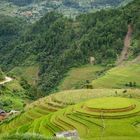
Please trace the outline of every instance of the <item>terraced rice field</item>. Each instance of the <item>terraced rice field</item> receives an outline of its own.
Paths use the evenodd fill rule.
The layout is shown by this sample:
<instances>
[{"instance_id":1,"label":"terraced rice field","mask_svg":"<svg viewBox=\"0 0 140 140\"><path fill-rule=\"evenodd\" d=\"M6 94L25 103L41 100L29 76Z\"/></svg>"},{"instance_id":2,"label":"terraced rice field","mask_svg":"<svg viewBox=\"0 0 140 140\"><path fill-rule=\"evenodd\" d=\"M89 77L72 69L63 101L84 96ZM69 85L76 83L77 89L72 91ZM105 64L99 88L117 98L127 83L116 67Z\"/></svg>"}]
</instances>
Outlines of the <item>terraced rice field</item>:
<instances>
[{"instance_id":1,"label":"terraced rice field","mask_svg":"<svg viewBox=\"0 0 140 140\"><path fill-rule=\"evenodd\" d=\"M97 99L93 99L74 105L70 106L66 108L42 117L33 121L30 125L23 126L18 129L19 134L20 133L27 132L33 133L37 133L41 134L45 136L54 136L56 132L57 132L76 129L79 133L81 138L86 139L106 137L110 137L110 136L114 137L125 136L131 136L129 137L135 136L139 137L140 136L140 132L138 128L140 124L140 102L133 99L124 98L118 97L106 97L104 98Z\"/></svg>"},{"instance_id":2,"label":"terraced rice field","mask_svg":"<svg viewBox=\"0 0 140 140\"><path fill-rule=\"evenodd\" d=\"M134 82L136 83L136 87L139 88L140 88L140 64L129 64L127 65L128 64L124 65L113 68L105 73L105 75L97 79L92 82L94 88L127 88L126 85L127 84L130 82Z\"/></svg>"},{"instance_id":3,"label":"terraced rice field","mask_svg":"<svg viewBox=\"0 0 140 140\"><path fill-rule=\"evenodd\" d=\"M55 94L49 96L41 99L25 107L25 112L18 116L14 119L8 122L4 123L0 126L0 133L6 132L13 133L17 132L22 133L38 133L43 135L47 137L54 136L56 132L59 132L69 130L77 129L79 133L81 138L88 139L104 137L125 136L140 136L139 132L140 122L140 104L139 100L140 94L140 90L135 90L131 89L127 90L127 93L124 93L124 89L91 89L87 90L75 90L65 91ZM120 96L131 97L136 98L138 99L132 99L117 97ZM128 129L126 133L126 128Z\"/></svg>"},{"instance_id":4,"label":"terraced rice field","mask_svg":"<svg viewBox=\"0 0 140 140\"><path fill-rule=\"evenodd\" d=\"M73 68L67 73L65 78L63 80L58 87L59 90L64 90L79 89L84 88L82 87L86 84L86 80L90 81L90 82L98 77L99 73L103 73L101 72L104 71L105 67L104 67L100 65L85 65L77 68Z\"/></svg>"},{"instance_id":5,"label":"terraced rice field","mask_svg":"<svg viewBox=\"0 0 140 140\"><path fill-rule=\"evenodd\" d=\"M63 104L59 103L55 102L57 101L53 101L53 98L49 97L47 98L41 99L36 102L35 102L27 107L25 109L24 113L23 113L18 116L13 120L9 122L7 126L7 124L4 124L2 128L0 130L3 131L6 129L8 131L14 131L14 129L16 130L19 126L30 123L31 122L37 118L39 118L43 116L44 115L48 115L48 114L56 111L65 107L66 105L66 104L62 103ZM67 106L68 105L70 104L67 104Z\"/></svg>"}]
</instances>

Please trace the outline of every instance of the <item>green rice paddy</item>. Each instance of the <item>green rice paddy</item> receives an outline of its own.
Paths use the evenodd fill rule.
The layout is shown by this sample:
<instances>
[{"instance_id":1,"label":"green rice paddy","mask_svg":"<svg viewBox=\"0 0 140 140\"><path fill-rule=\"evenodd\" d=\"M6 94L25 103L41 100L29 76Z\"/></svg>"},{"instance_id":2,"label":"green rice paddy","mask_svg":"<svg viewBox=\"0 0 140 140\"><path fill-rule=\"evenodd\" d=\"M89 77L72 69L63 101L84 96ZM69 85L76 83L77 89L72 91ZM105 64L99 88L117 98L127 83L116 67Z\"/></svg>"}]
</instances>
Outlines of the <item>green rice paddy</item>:
<instances>
[{"instance_id":1,"label":"green rice paddy","mask_svg":"<svg viewBox=\"0 0 140 140\"><path fill-rule=\"evenodd\" d=\"M140 104L139 100L140 96L140 90L128 89L127 93L128 94L124 93L124 89L90 89L88 90L85 89L81 90L70 90L57 93L41 99L25 107L25 112L21 114L14 119L10 121L3 123L0 127L0 132L2 133L6 132L10 133L35 133L40 134L46 137L52 137L58 132L76 129L83 140L91 140L92 138L97 139L104 138L119 137L123 137L125 140L124 136L131 137L135 136L136 138L140 136L140 130L139 132L140 122ZM128 98L131 93L133 98ZM115 94L117 90L118 95Z\"/></svg>"},{"instance_id":2,"label":"green rice paddy","mask_svg":"<svg viewBox=\"0 0 140 140\"><path fill-rule=\"evenodd\" d=\"M58 132L76 129L78 131L81 138L86 140L87 139L97 138L98 139L104 137L102 138L111 137L109 136L113 137L111 138L128 136L132 137L135 136L139 137L140 135L139 127L140 123L140 102L135 100L136 99L130 99L118 97L104 97L106 98L98 99L93 99L88 101L82 102L78 104L70 106L45 116L39 118L34 120L31 124L25 125L27 126L23 125L16 131L19 133L24 133L28 132L33 133L37 133L46 136L54 136L56 132ZM110 110L107 110L105 112L99 109L108 109L107 104L108 104L111 104L110 105L109 109L115 109L118 111L116 112L110 112ZM98 112L97 112L93 110L86 110L84 106L98 109ZM129 110L129 106L130 106L135 104L135 108L131 110ZM125 108L123 107L128 107L128 109L123 112L121 109ZM107 101L109 103L104 103ZM113 100L114 102L111 101Z\"/></svg>"},{"instance_id":3,"label":"green rice paddy","mask_svg":"<svg viewBox=\"0 0 140 140\"><path fill-rule=\"evenodd\" d=\"M126 65L128 64L121 66L120 66L113 68L105 73L105 75L97 79L92 82L94 88L129 88L125 85L128 84L131 82L134 83L135 81L136 85L136 88L140 88L140 64L134 64Z\"/></svg>"}]
</instances>

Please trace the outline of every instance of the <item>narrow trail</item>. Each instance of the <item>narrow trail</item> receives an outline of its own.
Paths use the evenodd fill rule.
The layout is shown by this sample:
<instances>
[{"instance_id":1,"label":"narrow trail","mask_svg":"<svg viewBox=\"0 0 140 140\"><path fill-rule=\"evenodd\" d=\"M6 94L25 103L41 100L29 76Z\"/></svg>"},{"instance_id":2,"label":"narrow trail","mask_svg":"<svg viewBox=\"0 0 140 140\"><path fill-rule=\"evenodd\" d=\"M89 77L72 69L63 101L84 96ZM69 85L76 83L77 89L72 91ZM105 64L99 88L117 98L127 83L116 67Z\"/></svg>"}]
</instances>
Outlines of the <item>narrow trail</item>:
<instances>
[{"instance_id":1,"label":"narrow trail","mask_svg":"<svg viewBox=\"0 0 140 140\"><path fill-rule=\"evenodd\" d=\"M1 81L0 84L1 85L5 84L6 83L11 82L13 79L11 77L7 77L6 75L5 80Z\"/></svg>"},{"instance_id":2,"label":"narrow trail","mask_svg":"<svg viewBox=\"0 0 140 140\"><path fill-rule=\"evenodd\" d=\"M131 43L131 41L133 30L131 25L128 25L128 31L125 37L124 42L124 47L121 53L121 54L118 59L116 64L119 65L123 63L123 61L127 60L128 58L129 50Z\"/></svg>"}]
</instances>

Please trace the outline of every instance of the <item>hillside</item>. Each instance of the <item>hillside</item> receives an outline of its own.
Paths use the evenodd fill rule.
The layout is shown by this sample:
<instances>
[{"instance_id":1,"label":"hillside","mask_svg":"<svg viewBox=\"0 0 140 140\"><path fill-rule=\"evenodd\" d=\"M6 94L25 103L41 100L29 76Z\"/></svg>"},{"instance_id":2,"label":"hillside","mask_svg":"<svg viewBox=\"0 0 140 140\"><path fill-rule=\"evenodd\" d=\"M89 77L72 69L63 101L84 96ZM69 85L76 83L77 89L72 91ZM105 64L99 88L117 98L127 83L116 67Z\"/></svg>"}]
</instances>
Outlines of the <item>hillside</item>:
<instances>
[{"instance_id":1,"label":"hillside","mask_svg":"<svg viewBox=\"0 0 140 140\"><path fill-rule=\"evenodd\" d=\"M90 90L84 89L86 90L78 90L64 91L38 100L25 108L25 112L18 116L14 119L8 120L0 126L0 132L3 133L6 129L6 132L11 132L16 133L14 132L23 133L28 132L33 133L35 132L43 135L48 137L53 135L54 133L66 130L77 129L79 133L81 138L88 140L93 138L93 129L94 131L94 138L100 138L100 136L106 139L112 139L110 138L116 139L119 137L122 139L130 139L135 135L136 140L137 140L139 136L139 132L131 127L131 123L137 129L138 124L136 122L140 119L137 115L139 108L140 103L138 99L140 94L140 90L136 90L130 89L125 94L123 89L98 89ZM103 120L101 118L100 110L95 112L87 108L103 108L109 112L102 114ZM114 111L119 110L115 113L112 113L107 109L114 109ZM136 105L136 108L128 109L132 105ZM123 111L118 111L125 108L129 110ZM116 90L119 93L116 96ZM133 99L130 99L130 94ZM125 129L123 129L127 127L130 129ZM102 104L98 104L99 101ZM128 130L130 131L128 136ZM123 135L126 134L126 137ZM104 133L101 132L104 131ZM103 123L104 120L104 125ZM123 128L122 126L123 123Z\"/></svg>"},{"instance_id":2,"label":"hillside","mask_svg":"<svg viewBox=\"0 0 140 140\"><path fill-rule=\"evenodd\" d=\"M137 130L137 126L140 125L136 122L140 119L140 117L136 115L139 110L140 102L139 102L135 100L123 98L110 97L110 98L93 99L88 101L77 104L78 105L71 106L67 108L54 113L36 120L30 126L26 126L26 131L24 125L19 131L23 132L21 131L27 132L25 131L35 132L48 136L52 136L55 132L59 132L61 131L75 129L79 131L80 137L86 140L96 139L100 140L100 136L103 140L108 138L111 139L117 139L119 138L125 140L132 138L130 139L138 139L140 135L140 134ZM129 109L130 106L136 105L136 109ZM128 106L128 110L124 112L120 110L123 109L127 108ZM103 108L105 112L106 113L101 113L100 109ZM136 130L131 126L132 124L136 129ZM102 104L98 104L99 101ZM113 111L117 113L113 114ZM114 108L114 104L115 102L115 106ZM102 118L101 120L101 116L102 114ZM108 102L108 104L105 103Z\"/></svg>"},{"instance_id":3,"label":"hillside","mask_svg":"<svg viewBox=\"0 0 140 140\"><path fill-rule=\"evenodd\" d=\"M28 21L33 22L39 19L47 13L47 12L54 11L54 10L65 15L66 16L70 17L74 17L82 13L90 12L94 12L98 10L108 8L117 7L121 5L125 5L131 1L133 0L130 0L89 0L52 0L54 1L46 0L2 0L0 3L0 14L2 13L6 15L22 17Z\"/></svg>"},{"instance_id":4,"label":"hillside","mask_svg":"<svg viewBox=\"0 0 140 140\"><path fill-rule=\"evenodd\" d=\"M65 7L72 9L70 10L86 7L85 13L72 18L68 18L62 14L56 11L48 12L45 16L42 11L41 19L33 23L28 23L21 17L8 16L7 9L5 9L4 15L1 15L0 24L0 66L6 76L4 76L5 80L10 79L9 81L0 85L0 139L30 140L28 139L38 140L57 139L57 134L65 131L76 130L81 140L139 140L140 134L140 62L140 10L140 1L135 0L122 8L117 6L125 5L126 1L116 0L118 1L106 0L96 0L92 1L76 0L61 0L56 2L61 4L60 8L65 9ZM0 2L8 2L12 14L12 7L28 8L39 4L40 2L45 4L46 0L38 1L22 0L20 4L18 0L4 0ZM90 10L94 8L97 10L94 14ZM113 9L104 9L102 8L118 7ZM0 75L3 79L3 72L0 70Z\"/></svg>"},{"instance_id":5,"label":"hillside","mask_svg":"<svg viewBox=\"0 0 140 140\"><path fill-rule=\"evenodd\" d=\"M13 109L15 110L22 111L24 107L27 103L31 102L32 100L37 98L36 85L36 81L38 77L38 68L37 66L34 66L30 67L16 67L9 72L8 75L8 76L3 75L4 80L0 81L0 109L2 109L8 112Z\"/></svg>"},{"instance_id":6,"label":"hillside","mask_svg":"<svg viewBox=\"0 0 140 140\"><path fill-rule=\"evenodd\" d=\"M97 64L101 64L105 66L110 65L114 65L117 58L121 53L123 49L124 45L124 39L127 33L128 29L128 24L132 24L133 29L132 44L129 55L128 59L137 57L139 53L139 24L139 5L140 5L139 1L135 1L124 8L122 8L115 10L103 10L99 12L92 14L87 14L79 16L75 21L65 18L62 15L52 12L49 13L36 23L32 25L22 32L21 36L9 46L9 50L7 49L4 56L0 52L0 62L4 70L8 70L18 66L33 66L37 64L39 65L39 77L37 82L39 91L40 89L43 94L49 93L54 91L66 74L70 68L74 67L78 67L84 64L89 64L89 58L94 57Z\"/></svg>"},{"instance_id":7,"label":"hillside","mask_svg":"<svg viewBox=\"0 0 140 140\"><path fill-rule=\"evenodd\" d=\"M65 78L61 81L59 87L58 85L58 90L65 90L78 89L85 88L85 84L87 84L87 81L89 83L93 80L98 78L103 72L104 74L105 68L105 67L98 65L83 65L83 66L75 68L73 68L66 74Z\"/></svg>"},{"instance_id":8,"label":"hillside","mask_svg":"<svg viewBox=\"0 0 140 140\"><path fill-rule=\"evenodd\" d=\"M5 78L4 74L0 68L0 81L3 81Z\"/></svg>"},{"instance_id":9,"label":"hillside","mask_svg":"<svg viewBox=\"0 0 140 140\"><path fill-rule=\"evenodd\" d=\"M125 65L119 66L111 69L105 73L105 75L101 77L96 80L93 80L93 87L96 88L140 88L140 79L139 75L140 71L140 64L127 64Z\"/></svg>"}]
</instances>

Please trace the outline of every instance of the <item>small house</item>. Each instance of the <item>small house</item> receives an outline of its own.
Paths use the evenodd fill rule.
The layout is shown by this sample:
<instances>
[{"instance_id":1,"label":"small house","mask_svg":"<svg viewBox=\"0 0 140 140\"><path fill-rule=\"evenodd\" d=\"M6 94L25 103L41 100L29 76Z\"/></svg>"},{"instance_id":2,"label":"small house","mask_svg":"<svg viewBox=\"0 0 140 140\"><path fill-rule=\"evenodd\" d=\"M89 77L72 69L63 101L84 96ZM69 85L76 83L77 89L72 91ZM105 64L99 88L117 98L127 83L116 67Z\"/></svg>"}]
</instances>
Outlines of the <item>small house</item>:
<instances>
[{"instance_id":1,"label":"small house","mask_svg":"<svg viewBox=\"0 0 140 140\"><path fill-rule=\"evenodd\" d=\"M6 115L7 115L5 111L0 109L0 121L4 119L5 119Z\"/></svg>"},{"instance_id":2,"label":"small house","mask_svg":"<svg viewBox=\"0 0 140 140\"><path fill-rule=\"evenodd\" d=\"M67 131L56 133L56 137L59 138L65 138L71 140L80 140L77 130L69 130L71 131Z\"/></svg>"}]
</instances>

